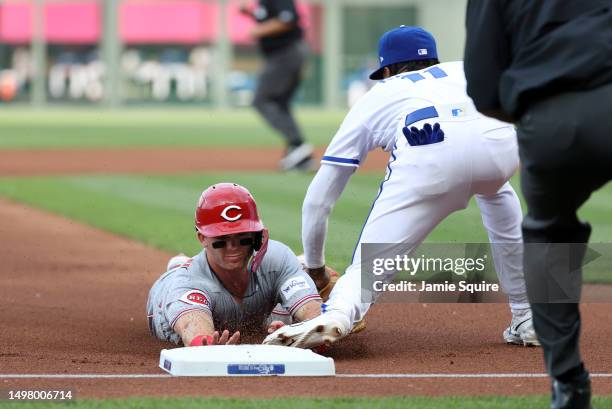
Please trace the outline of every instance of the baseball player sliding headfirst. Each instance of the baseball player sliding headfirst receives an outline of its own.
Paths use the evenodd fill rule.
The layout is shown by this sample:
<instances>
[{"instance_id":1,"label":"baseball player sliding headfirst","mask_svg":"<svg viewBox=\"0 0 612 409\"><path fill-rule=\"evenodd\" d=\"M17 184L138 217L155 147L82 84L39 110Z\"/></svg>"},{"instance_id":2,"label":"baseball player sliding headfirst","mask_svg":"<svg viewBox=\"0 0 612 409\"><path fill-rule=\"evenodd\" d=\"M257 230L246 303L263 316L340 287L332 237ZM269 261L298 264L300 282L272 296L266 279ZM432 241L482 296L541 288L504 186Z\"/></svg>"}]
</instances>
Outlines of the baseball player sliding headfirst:
<instances>
[{"instance_id":1,"label":"baseball player sliding headfirst","mask_svg":"<svg viewBox=\"0 0 612 409\"><path fill-rule=\"evenodd\" d=\"M220 183L207 188L201 195L195 213L196 236L204 249L195 257L177 256L170 261L167 272L158 279L150 290L147 305L149 327L153 335L160 339L187 346L196 346L218 344L237 344L240 340L240 331L259 331L268 324L268 333L284 324L280 321L269 322L269 316L278 302L296 322L313 318L321 313L321 298L312 280L304 270L294 254L286 245L268 238L268 233L258 215L256 204L248 190L239 185L231 183Z\"/></svg>"},{"instance_id":2,"label":"baseball player sliding headfirst","mask_svg":"<svg viewBox=\"0 0 612 409\"><path fill-rule=\"evenodd\" d=\"M321 316L302 324L282 327L265 339L264 343L310 347L333 342L349 334L352 327L364 317L371 305L361 301L361 245L365 243L406 243L409 252L418 246L437 225L451 213L466 208L471 197L475 196L491 243L505 243L504 251L493 248L494 262L502 290L508 295L512 318L510 326L502 332L506 343L532 345L539 344L533 328L522 269L521 223L522 215L518 197L508 181L518 167L518 158L515 131L510 124L479 115L467 93L462 62L439 63L435 40L430 33L418 27L402 26L384 33L379 42L380 68L369 77L380 82L358 101L348 114L327 149L320 168L310 185L304 201L302 235L306 265L315 282L325 278L324 246L329 215L351 176L370 151L379 147L391 153L387 173L360 235L351 264L333 289Z\"/></svg>"}]
</instances>

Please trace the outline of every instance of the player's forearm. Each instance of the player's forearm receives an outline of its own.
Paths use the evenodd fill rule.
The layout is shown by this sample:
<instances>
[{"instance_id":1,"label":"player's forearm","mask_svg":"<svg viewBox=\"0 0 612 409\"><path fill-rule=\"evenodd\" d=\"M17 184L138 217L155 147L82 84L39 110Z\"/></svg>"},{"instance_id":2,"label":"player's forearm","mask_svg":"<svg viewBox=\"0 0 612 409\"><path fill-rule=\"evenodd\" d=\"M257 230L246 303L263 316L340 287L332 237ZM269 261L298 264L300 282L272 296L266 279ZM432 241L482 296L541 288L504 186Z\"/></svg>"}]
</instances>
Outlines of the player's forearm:
<instances>
[{"instance_id":1,"label":"player's forearm","mask_svg":"<svg viewBox=\"0 0 612 409\"><path fill-rule=\"evenodd\" d=\"M321 314L321 308L322 302L319 298L308 302L298 309L295 313L293 318L297 321L304 321L309 320L318 316Z\"/></svg>"},{"instance_id":2,"label":"player's forearm","mask_svg":"<svg viewBox=\"0 0 612 409\"><path fill-rule=\"evenodd\" d=\"M318 268L324 266L325 262L324 248L326 239L329 213L311 203L303 209L303 221L302 236L305 258L305 263L308 268Z\"/></svg>"},{"instance_id":3,"label":"player's forearm","mask_svg":"<svg viewBox=\"0 0 612 409\"><path fill-rule=\"evenodd\" d=\"M279 19L274 18L274 19L267 20L255 26L251 31L251 35L255 38L259 39L260 38L271 37L279 35L283 33L291 30L294 26L294 24L284 22Z\"/></svg>"},{"instance_id":4,"label":"player's forearm","mask_svg":"<svg viewBox=\"0 0 612 409\"><path fill-rule=\"evenodd\" d=\"M174 326L174 331L181 337L183 344L187 346L190 345L193 340L196 336L212 336L214 332L214 325L211 315L203 311L194 311L185 314L178 319Z\"/></svg>"},{"instance_id":5,"label":"player's forearm","mask_svg":"<svg viewBox=\"0 0 612 409\"><path fill-rule=\"evenodd\" d=\"M329 216L336 202L339 198L355 168L323 164L311 182L305 197L302 209L302 241L304 250L306 266L310 268L322 267L325 263L324 249Z\"/></svg>"}]
</instances>

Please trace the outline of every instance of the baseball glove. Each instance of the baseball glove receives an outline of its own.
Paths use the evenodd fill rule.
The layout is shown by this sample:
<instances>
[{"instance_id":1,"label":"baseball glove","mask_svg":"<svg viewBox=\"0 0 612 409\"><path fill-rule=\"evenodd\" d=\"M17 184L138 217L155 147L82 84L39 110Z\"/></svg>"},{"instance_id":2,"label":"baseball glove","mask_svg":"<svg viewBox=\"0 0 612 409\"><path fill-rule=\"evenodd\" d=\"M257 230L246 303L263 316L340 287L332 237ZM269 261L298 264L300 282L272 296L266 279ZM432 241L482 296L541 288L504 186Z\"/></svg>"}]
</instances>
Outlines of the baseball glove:
<instances>
[{"instance_id":1,"label":"baseball glove","mask_svg":"<svg viewBox=\"0 0 612 409\"><path fill-rule=\"evenodd\" d=\"M325 268L326 272L329 277L329 281L328 284L319 290L319 294L325 303L329 298L329 296L333 288L340 277L339 273L331 268L326 266Z\"/></svg>"},{"instance_id":2,"label":"baseball glove","mask_svg":"<svg viewBox=\"0 0 612 409\"><path fill-rule=\"evenodd\" d=\"M325 270L330 279L328 283L322 288L318 290L324 304L329 298L330 294L336 283L340 277L340 274L335 270L328 266L325 266ZM365 330L366 326L366 321L364 317L363 319L355 323L351 331L351 334L355 334ZM305 259L303 254L297 255L297 257L305 271L309 271L308 270L305 264Z\"/></svg>"}]
</instances>

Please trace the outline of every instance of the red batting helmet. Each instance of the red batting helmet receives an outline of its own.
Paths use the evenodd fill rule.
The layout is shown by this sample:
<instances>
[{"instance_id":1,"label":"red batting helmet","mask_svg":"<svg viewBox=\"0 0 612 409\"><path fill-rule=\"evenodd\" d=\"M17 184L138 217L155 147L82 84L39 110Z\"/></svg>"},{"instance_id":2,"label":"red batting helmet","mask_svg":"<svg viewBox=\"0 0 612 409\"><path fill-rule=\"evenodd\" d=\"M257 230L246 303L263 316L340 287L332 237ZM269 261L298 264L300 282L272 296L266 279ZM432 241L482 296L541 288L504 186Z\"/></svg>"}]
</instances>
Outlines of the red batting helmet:
<instances>
[{"instance_id":1,"label":"red batting helmet","mask_svg":"<svg viewBox=\"0 0 612 409\"><path fill-rule=\"evenodd\" d=\"M195 222L196 230L205 236L210 237L249 232L260 232L264 230L264 226L258 215L255 200L247 189L235 183L220 183L211 186L202 193L195 212Z\"/></svg>"},{"instance_id":2,"label":"red batting helmet","mask_svg":"<svg viewBox=\"0 0 612 409\"><path fill-rule=\"evenodd\" d=\"M253 248L257 253L251 261L250 270L255 272L259 267L268 248L268 233L258 215L255 200L247 189L235 183L220 183L207 188L201 195L195 213L195 229L204 236L211 237L240 233L256 232Z\"/></svg>"}]
</instances>

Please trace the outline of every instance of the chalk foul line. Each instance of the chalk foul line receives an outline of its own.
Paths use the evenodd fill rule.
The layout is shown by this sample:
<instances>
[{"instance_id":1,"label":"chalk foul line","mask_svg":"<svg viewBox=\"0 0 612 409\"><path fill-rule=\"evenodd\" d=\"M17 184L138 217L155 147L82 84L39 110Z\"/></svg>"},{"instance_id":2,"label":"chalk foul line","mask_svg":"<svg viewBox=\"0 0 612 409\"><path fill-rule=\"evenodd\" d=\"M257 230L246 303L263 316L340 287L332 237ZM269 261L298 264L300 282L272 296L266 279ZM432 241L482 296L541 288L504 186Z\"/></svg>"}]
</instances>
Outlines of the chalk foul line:
<instances>
[{"instance_id":1,"label":"chalk foul line","mask_svg":"<svg viewBox=\"0 0 612 409\"><path fill-rule=\"evenodd\" d=\"M459 373L455 374L447 373L412 373L382 374L371 373L369 374L335 374L339 378L374 378L397 379L442 379L446 378L453 379L469 378L492 379L523 378L546 378L549 376L544 373ZM166 374L0 374L0 379L156 379L173 378L173 376ZM612 373L590 373L591 378L612 378Z\"/></svg>"}]
</instances>

